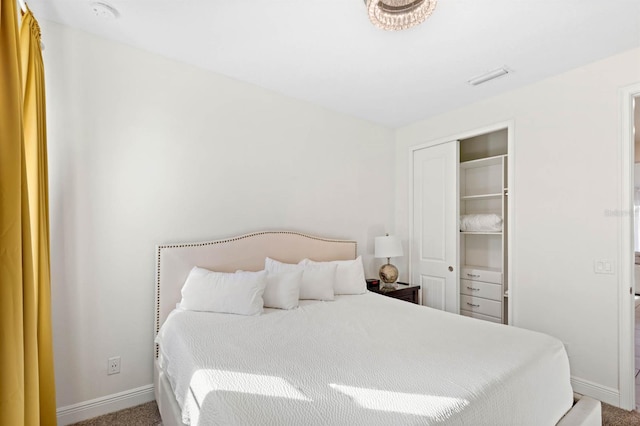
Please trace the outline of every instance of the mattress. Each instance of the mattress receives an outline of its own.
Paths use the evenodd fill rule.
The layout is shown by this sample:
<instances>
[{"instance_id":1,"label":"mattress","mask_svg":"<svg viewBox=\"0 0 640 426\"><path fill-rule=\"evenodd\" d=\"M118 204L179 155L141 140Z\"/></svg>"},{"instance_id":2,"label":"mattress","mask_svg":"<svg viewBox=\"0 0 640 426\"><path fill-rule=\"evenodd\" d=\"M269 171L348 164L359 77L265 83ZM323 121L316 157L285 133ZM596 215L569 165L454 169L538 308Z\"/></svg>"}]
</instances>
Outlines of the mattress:
<instances>
[{"instance_id":1,"label":"mattress","mask_svg":"<svg viewBox=\"0 0 640 426\"><path fill-rule=\"evenodd\" d=\"M485 322L401 301L372 293L338 297L332 302L304 301L298 309L288 311L267 309L261 316L245 316L176 310L171 313L155 339L160 348L159 363L168 378L182 412L183 423L193 425L298 424L375 425L423 424L428 425L554 425L571 407L573 398L570 384L568 358L560 341L547 335L504 325Z\"/></svg>"}]
</instances>

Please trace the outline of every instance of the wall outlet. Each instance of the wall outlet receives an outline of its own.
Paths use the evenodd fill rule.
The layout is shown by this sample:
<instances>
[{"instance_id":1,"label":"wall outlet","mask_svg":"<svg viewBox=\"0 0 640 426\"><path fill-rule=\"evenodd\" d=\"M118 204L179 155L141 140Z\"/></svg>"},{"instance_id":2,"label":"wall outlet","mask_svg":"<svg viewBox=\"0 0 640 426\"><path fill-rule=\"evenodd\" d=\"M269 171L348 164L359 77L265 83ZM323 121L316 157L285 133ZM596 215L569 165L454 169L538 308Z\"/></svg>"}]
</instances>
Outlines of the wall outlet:
<instances>
[{"instance_id":1,"label":"wall outlet","mask_svg":"<svg viewBox=\"0 0 640 426\"><path fill-rule=\"evenodd\" d=\"M116 374L120 373L120 364L121 360L120 356L115 356L117 357L112 357L108 359L108 363L107 374L109 375Z\"/></svg>"}]
</instances>

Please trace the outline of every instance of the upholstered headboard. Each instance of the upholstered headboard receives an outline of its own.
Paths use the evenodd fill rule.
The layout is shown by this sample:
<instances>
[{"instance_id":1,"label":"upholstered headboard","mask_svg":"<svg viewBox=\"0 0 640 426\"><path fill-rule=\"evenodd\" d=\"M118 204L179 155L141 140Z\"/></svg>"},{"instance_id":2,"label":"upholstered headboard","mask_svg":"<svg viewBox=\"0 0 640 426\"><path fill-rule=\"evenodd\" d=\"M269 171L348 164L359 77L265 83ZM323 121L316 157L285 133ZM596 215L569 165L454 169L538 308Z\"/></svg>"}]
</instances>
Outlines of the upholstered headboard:
<instances>
[{"instance_id":1,"label":"upholstered headboard","mask_svg":"<svg viewBox=\"0 0 640 426\"><path fill-rule=\"evenodd\" d=\"M181 300L181 289L191 269L196 266L220 272L233 272L237 270L256 271L264 269L265 256L287 263L296 263L305 258L320 261L356 259L357 245L356 241L339 240L316 237L290 231L264 231L215 241L178 244L160 245L156 247L155 335L168 315Z\"/></svg>"}]
</instances>

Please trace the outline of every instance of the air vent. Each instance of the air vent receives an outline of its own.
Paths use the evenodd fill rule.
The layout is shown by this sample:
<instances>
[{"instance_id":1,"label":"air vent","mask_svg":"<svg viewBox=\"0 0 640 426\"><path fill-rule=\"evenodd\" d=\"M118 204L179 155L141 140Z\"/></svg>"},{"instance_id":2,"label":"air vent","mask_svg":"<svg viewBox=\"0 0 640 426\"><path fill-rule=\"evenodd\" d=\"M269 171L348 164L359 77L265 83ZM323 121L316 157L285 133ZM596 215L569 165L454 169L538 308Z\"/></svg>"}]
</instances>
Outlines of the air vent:
<instances>
[{"instance_id":1,"label":"air vent","mask_svg":"<svg viewBox=\"0 0 640 426\"><path fill-rule=\"evenodd\" d=\"M481 75L475 77L467 81L469 84L475 86L482 84L495 79L501 77L510 73L510 70L505 67L501 67L493 70Z\"/></svg>"}]
</instances>

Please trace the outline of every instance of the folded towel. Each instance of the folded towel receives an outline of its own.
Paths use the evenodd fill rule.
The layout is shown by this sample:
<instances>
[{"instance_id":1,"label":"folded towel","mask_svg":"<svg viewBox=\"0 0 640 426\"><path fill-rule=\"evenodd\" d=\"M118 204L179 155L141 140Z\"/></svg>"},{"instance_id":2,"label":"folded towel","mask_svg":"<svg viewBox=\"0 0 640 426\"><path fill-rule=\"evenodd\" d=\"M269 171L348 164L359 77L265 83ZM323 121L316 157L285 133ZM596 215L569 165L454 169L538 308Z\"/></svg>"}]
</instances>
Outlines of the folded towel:
<instances>
[{"instance_id":1,"label":"folded towel","mask_svg":"<svg viewBox=\"0 0 640 426\"><path fill-rule=\"evenodd\" d=\"M460 230L464 232L501 232L503 228L503 220L499 215L493 214L472 214L468 215L462 215L460 218Z\"/></svg>"}]
</instances>

